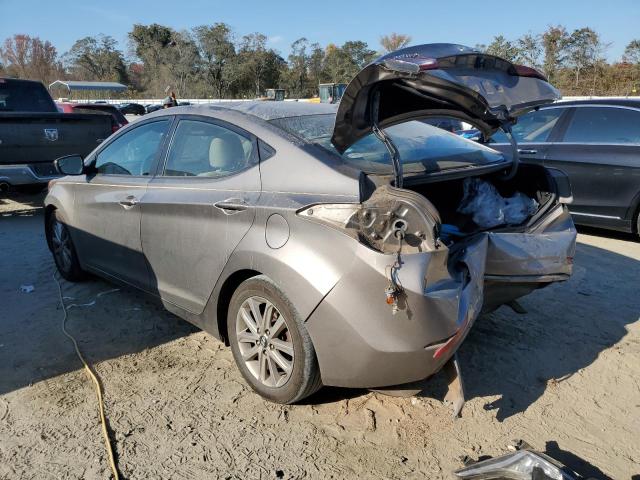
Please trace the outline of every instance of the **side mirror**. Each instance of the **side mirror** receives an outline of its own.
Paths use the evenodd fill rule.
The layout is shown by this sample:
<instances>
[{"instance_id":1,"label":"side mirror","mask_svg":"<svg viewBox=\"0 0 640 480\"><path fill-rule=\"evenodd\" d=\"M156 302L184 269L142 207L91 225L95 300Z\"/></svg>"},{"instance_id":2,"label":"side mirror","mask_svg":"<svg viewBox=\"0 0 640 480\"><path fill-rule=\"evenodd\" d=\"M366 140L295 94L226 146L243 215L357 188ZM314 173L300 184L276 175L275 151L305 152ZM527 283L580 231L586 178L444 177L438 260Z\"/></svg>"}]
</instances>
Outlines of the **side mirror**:
<instances>
[{"instance_id":1,"label":"side mirror","mask_svg":"<svg viewBox=\"0 0 640 480\"><path fill-rule=\"evenodd\" d=\"M83 158L79 155L69 155L58 158L54 161L54 165L56 169L60 174L65 175L81 175L84 171L84 163Z\"/></svg>"}]
</instances>

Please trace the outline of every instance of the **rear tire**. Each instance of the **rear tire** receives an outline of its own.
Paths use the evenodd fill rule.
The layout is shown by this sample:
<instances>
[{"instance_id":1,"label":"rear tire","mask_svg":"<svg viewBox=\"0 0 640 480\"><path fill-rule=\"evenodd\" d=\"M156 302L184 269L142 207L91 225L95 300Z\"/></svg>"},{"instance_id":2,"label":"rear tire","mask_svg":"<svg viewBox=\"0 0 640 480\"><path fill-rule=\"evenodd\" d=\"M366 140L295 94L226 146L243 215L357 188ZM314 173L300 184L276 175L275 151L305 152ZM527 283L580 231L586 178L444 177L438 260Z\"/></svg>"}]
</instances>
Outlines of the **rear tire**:
<instances>
[{"instance_id":1,"label":"rear tire","mask_svg":"<svg viewBox=\"0 0 640 480\"><path fill-rule=\"evenodd\" d=\"M46 233L48 242L50 246L57 269L61 276L65 279L72 282L76 282L84 279L86 275L80 266L76 251L68 228L61 215L56 210L51 213L47 220L47 226Z\"/></svg>"},{"instance_id":2,"label":"rear tire","mask_svg":"<svg viewBox=\"0 0 640 480\"><path fill-rule=\"evenodd\" d=\"M293 305L275 283L263 274L249 279L240 284L231 299L227 319L228 336L234 358L242 375L252 389L265 398L276 403L289 404L294 403L314 393L322 386L319 368L313 344L301 318Z\"/></svg>"}]
</instances>

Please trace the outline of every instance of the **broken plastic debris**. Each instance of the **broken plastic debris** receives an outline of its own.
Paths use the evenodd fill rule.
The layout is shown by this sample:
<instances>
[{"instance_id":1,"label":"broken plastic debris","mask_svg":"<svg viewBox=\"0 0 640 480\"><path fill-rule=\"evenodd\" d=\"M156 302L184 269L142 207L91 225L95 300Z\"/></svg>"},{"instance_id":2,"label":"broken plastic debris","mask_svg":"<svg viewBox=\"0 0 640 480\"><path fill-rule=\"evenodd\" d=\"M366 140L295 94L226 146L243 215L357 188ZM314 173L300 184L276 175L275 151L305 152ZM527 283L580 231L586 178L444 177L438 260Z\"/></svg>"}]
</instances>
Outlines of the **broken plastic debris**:
<instances>
[{"instance_id":1,"label":"broken plastic debris","mask_svg":"<svg viewBox=\"0 0 640 480\"><path fill-rule=\"evenodd\" d=\"M538 210L538 203L533 199L520 192L516 192L512 197L506 198L501 196L493 184L477 178L466 178L463 185L464 194L457 211L461 213L471 215L475 224L482 228L490 228L505 224L510 225L519 225Z\"/></svg>"},{"instance_id":2,"label":"broken plastic debris","mask_svg":"<svg viewBox=\"0 0 640 480\"><path fill-rule=\"evenodd\" d=\"M36 288L32 285L21 285L20 287L20 291L23 293L30 293L34 291L35 289Z\"/></svg>"}]
</instances>

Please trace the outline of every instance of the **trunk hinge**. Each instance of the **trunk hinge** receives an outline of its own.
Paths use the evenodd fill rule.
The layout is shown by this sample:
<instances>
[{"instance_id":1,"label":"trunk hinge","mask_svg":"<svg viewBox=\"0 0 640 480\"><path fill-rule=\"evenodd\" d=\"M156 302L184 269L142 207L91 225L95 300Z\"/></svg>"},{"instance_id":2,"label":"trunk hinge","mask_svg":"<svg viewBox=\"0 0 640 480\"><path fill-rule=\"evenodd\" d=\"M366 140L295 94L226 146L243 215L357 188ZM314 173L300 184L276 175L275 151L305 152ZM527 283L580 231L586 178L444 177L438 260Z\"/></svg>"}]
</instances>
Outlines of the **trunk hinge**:
<instances>
[{"instance_id":1,"label":"trunk hinge","mask_svg":"<svg viewBox=\"0 0 640 480\"><path fill-rule=\"evenodd\" d=\"M403 188L403 169L399 152L392 140L378 125L379 112L380 92L376 91L374 95L374 99L371 112L372 133L385 145L391 157L395 180L395 187L399 188Z\"/></svg>"},{"instance_id":2,"label":"trunk hinge","mask_svg":"<svg viewBox=\"0 0 640 480\"><path fill-rule=\"evenodd\" d=\"M504 178L504 180L510 180L514 177L517 172L519 165L519 151L517 142L512 133L512 122L506 122L500 127L504 132L509 140L511 146L512 152L512 165L511 169Z\"/></svg>"}]
</instances>

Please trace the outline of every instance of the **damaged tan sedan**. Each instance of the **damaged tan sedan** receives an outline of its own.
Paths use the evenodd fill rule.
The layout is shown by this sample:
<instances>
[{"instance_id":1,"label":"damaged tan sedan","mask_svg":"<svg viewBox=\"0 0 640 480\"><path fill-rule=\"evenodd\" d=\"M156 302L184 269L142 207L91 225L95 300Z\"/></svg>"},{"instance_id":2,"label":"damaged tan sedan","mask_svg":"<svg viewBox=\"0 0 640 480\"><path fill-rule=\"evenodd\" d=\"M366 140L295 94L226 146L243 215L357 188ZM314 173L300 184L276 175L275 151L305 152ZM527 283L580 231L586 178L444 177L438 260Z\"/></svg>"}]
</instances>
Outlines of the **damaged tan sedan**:
<instances>
[{"instance_id":1,"label":"damaged tan sedan","mask_svg":"<svg viewBox=\"0 0 640 480\"><path fill-rule=\"evenodd\" d=\"M58 270L68 280L80 280L86 271L141 289L160 298L167 309L229 343L241 374L257 393L275 402L296 403L325 385L411 391L412 385L446 367L452 379L450 395L459 411L463 400L454 354L481 311L489 311L537 289L570 277L576 233L565 204L571 197L568 181L561 172L519 163L516 143L510 156L429 125L432 118L454 118L476 126L486 138L499 129L509 134L519 115L558 98L558 92L538 72L458 45L438 44L406 48L380 58L360 72L348 86L339 107L289 102L243 102L169 109L152 114L118 132L83 160L75 155L57 160L57 168L67 176L54 182L46 199L46 233Z\"/></svg>"}]
</instances>

